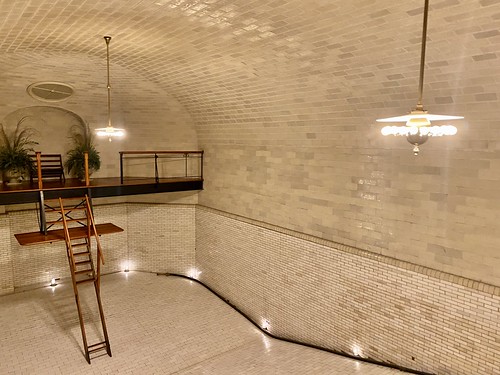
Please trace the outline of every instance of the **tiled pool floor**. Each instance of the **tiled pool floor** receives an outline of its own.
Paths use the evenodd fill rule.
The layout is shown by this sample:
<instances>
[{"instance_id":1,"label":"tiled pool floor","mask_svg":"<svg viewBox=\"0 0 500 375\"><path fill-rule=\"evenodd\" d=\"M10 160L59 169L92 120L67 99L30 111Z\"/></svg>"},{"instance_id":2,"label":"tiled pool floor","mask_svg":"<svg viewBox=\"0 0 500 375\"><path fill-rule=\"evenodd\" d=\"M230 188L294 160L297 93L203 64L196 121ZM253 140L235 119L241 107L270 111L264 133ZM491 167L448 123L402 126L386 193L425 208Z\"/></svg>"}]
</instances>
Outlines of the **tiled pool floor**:
<instances>
[{"instance_id":1,"label":"tiled pool floor","mask_svg":"<svg viewBox=\"0 0 500 375\"><path fill-rule=\"evenodd\" d=\"M88 365L83 355L80 329L71 285L61 284L54 288L47 287L0 297L0 374L227 374L335 374L394 375L403 373L398 371L346 358L322 351L274 339L267 336L237 312L200 284L183 278L159 276L150 273L130 272L103 276L102 281L102 297L113 357L109 357L105 354L92 360L92 364ZM97 316L88 316L90 344L96 341L93 325L98 322ZM82 292L83 305L87 308L93 304L90 286Z\"/></svg>"}]
</instances>

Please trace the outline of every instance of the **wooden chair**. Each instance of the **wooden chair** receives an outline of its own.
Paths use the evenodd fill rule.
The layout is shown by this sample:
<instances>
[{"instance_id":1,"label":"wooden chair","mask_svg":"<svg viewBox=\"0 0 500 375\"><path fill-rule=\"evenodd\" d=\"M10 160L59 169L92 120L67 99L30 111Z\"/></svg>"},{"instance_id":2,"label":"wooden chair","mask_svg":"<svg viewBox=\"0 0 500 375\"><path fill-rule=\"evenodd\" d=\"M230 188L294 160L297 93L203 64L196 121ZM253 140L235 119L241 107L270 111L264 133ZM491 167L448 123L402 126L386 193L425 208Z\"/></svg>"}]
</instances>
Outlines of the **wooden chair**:
<instances>
[{"instance_id":1,"label":"wooden chair","mask_svg":"<svg viewBox=\"0 0 500 375\"><path fill-rule=\"evenodd\" d=\"M42 179L47 178L58 178L62 181L65 181L65 177L61 154L41 154L40 157L41 165ZM38 178L37 167L37 162L36 153L29 156L31 156L34 167L33 171L30 174L30 182L33 182L33 179Z\"/></svg>"}]
</instances>

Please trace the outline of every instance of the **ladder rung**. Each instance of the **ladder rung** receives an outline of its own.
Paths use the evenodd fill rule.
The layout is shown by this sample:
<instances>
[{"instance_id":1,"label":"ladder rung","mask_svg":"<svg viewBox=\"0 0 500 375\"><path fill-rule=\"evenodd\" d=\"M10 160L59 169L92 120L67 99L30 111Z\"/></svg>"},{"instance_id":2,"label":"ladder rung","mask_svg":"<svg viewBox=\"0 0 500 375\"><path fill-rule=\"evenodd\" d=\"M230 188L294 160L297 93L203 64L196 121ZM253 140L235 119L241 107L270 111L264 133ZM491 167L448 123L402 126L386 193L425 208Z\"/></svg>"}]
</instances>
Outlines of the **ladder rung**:
<instances>
[{"instance_id":1,"label":"ladder rung","mask_svg":"<svg viewBox=\"0 0 500 375\"><path fill-rule=\"evenodd\" d=\"M89 260L83 260L79 262L75 262L75 266L81 266L83 264L88 264L93 263Z\"/></svg>"},{"instance_id":2,"label":"ladder rung","mask_svg":"<svg viewBox=\"0 0 500 375\"><path fill-rule=\"evenodd\" d=\"M90 349L97 346L102 345L106 345L107 343L108 342L104 341L102 342L101 342L94 344L88 346L88 349Z\"/></svg>"},{"instance_id":3,"label":"ladder rung","mask_svg":"<svg viewBox=\"0 0 500 375\"><path fill-rule=\"evenodd\" d=\"M84 279L76 281L76 284L84 283L88 282L92 282L96 279L92 278L88 278L90 279Z\"/></svg>"},{"instance_id":4,"label":"ladder rung","mask_svg":"<svg viewBox=\"0 0 500 375\"><path fill-rule=\"evenodd\" d=\"M89 355L96 352L103 350L107 350L107 346L105 344L104 346L93 349L88 350Z\"/></svg>"},{"instance_id":5,"label":"ladder rung","mask_svg":"<svg viewBox=\"0 0 500 375\"><path fill-rule=\"evenodd\" d=\"M71 244L72 247L77 247L86 246L89 244L85 243L77 243L75 244Z\"/></svg>"},{"instance_id":6,"label":"ladder rung","mask_svg":"<svg viewBox=\"0 0 500 375\"><path fill-rule=\"evenodd\" d=\"M100 342L102 343L95 344L88 346L88 352L89 354L102 350L107 349L107 343L105 342Z\"/></svg>"},{"instance_id":7,"label":"ladder rung","mask_svg":"<svg viewBox=\"0 0 500 375\"><path fill-rule=\"evenodd\" d=\"M90 254L91 253L87 251L85 252L73 253L73 256L81 256Z\"/></svg>"},{"instance_id":8,"label":"ladder rung","mask_svg":"<svg viewBox=\"0 0 500 375\"><path fill-rule=\"evenodd\" d=\"M73 272L76 274L82 274L91 273L94 271L91 269L85 269L87 270L81 270Z\"/></svg>"}]
</instances>

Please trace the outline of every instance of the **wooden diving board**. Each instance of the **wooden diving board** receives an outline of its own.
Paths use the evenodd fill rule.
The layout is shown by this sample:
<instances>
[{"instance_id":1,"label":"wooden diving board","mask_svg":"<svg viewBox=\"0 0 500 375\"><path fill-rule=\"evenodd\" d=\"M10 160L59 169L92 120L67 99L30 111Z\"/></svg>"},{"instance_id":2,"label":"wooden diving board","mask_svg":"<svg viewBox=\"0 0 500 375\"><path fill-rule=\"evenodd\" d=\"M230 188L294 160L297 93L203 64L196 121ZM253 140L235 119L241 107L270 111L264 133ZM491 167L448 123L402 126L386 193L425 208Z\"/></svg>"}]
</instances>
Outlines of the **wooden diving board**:
<instances>
[{"instance_id":1,"label":"wooden diving board","mask_svg":"<svg viewBox=\"0 0 500 375\"><path fill-rule=\"evenodd\" d=\"M43 243L50 243L65 240L64 229L49 230L45 236L41 231L17 234L15 236L20 245L31 245ZM123 229L111 223L107 223L103 224L96 224L96 230L99 236L109 234L123 232ZM78 227L69 228L71 239L87 238L87 227L82 226Z\"/></svg>"}]
</instances>

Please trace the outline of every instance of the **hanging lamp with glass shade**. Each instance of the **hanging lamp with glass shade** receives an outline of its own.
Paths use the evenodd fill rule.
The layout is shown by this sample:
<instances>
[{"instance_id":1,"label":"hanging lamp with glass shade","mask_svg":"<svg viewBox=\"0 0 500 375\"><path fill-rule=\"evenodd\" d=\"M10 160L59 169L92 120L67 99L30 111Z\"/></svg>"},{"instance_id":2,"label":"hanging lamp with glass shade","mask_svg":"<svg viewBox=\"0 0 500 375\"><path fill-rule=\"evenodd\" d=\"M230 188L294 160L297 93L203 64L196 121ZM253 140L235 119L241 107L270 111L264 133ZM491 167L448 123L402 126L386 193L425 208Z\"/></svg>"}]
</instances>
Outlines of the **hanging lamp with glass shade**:
<instances>
[{"instance_id":1,"label":"hanging lamp with glass shade","mask_svg":"<svg viewBox=\"0 0 500 375\"><path fill-rule=\"evenodd\" d=\"M375 120L378 122L406 122L405 126L386 126L380 131L384 135L406 136L408 142L414 146L413 150L414 155L418 155L420 150L419 146L426 142L429 137L449 135L455 135L458 129L452 125L440 125L442 126L431 125L431 121L442 121L463 119L463 116L457 116L430 114L423 106L423 85L424 79L425 59L427 32L427 22L428 16L429 0L425 0L424 9L420 67L418 95L418 101L416 107L408 114L401 116L379 119Z\"/></svg>"},{"instance_id":2,"label":"hanging lamp with glass shade","mask_svg":"<svg viewBox=\"0 0 500 375\"><path fill-rule=\"evenodd\" d=\"M104 36L106 44L107 58L107 101L108 119L108 123L107 127L103 128L98 128L95 130L97 136L102 137L107 137L111 143L112 138L117 138L124 137L125 133L124 129L116 128L112 126L111 119L111 96L110 73L110 66L109 49L109 45L111 38L110 36Z\"/></svg>"}]
</instances>

